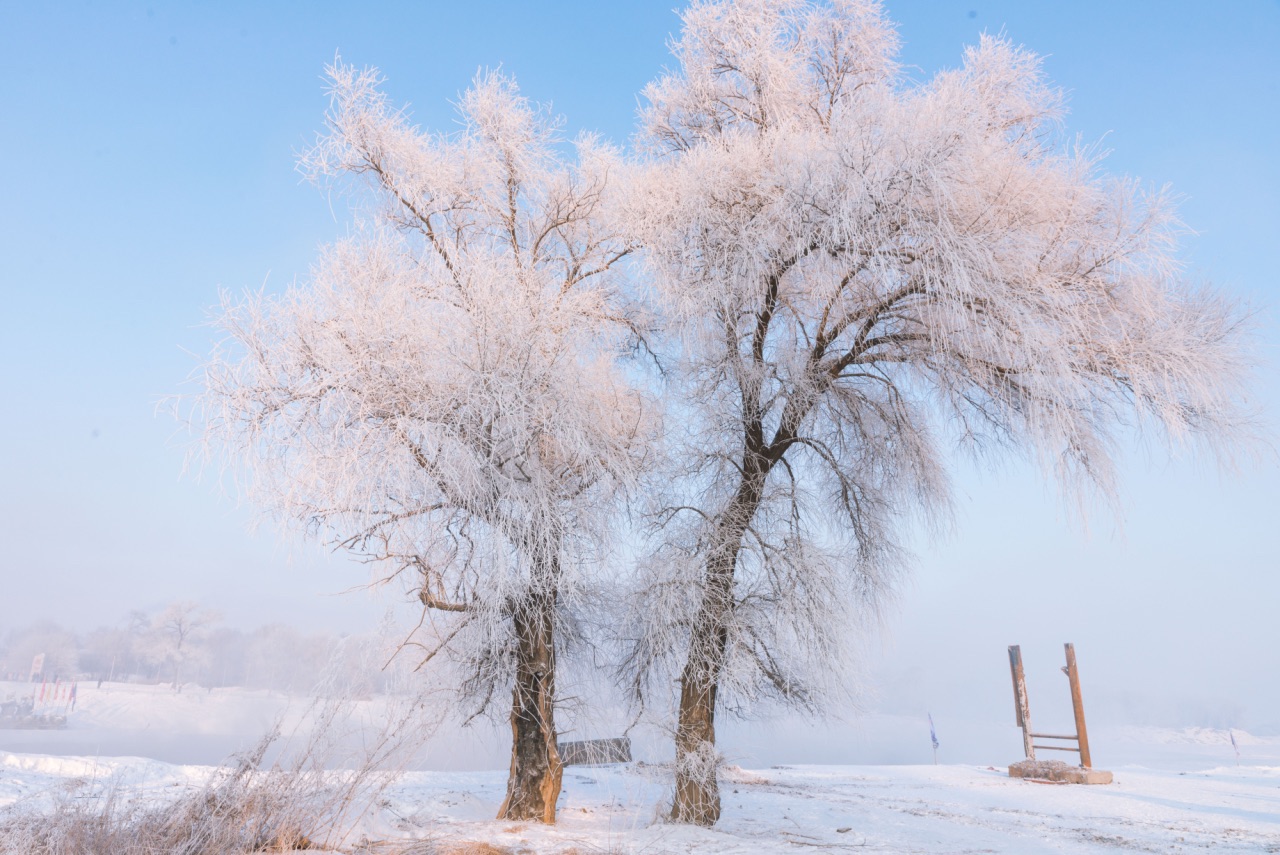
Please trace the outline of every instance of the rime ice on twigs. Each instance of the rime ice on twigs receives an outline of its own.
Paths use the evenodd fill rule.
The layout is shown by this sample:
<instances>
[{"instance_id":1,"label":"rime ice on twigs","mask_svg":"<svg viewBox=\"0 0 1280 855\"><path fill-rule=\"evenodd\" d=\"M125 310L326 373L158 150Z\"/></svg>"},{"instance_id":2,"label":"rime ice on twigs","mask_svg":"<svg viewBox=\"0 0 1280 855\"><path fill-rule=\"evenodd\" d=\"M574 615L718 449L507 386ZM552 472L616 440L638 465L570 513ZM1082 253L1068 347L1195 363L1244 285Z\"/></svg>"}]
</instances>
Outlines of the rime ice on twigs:
<instances>
[{"instance_id":1,"label":"rime ice on twigs","mask_svg":"<svg viewBox=\"0 0 1280 855\"><path fill-rule=\"evenodd\" d=\"M326 132L302 158L302 170L317 180L346 179L365 213L350 237L323 251L308 281L274 297L257 294L225 299L216 322L228 335L207 366L204 408L210 440L240 465L247 494L278 516L373 564L383 579L401 578L424 612L410 645L451 679L464 715L478 715L511 699L512 761L503 818L553 821L561 779L554 716L557 657L576 610L589 600L589 568L607 538L611 505L648 453L650 412L616 361L632 322L614 281L614 267L630 248L597 217L615 155L589 138L578 140L576 163L562 159L556 119L520 96L511 78L483 73L460 101L461 130L445 136L422 133L382 94L379 74L337 63L329 69L331 101Z\"/></svg>"},{"instance_id":2,"label":"rime ice on twigs","mask_svg":"<svg viewBox=\"0 0 1280 855\"><path fill-rule=\"evenodd\" d=\"M664 527L634 617L632 671L638 692L678 694L675 820L711 824L719 817L715 715L771 698L809 710L823 708L851 683L838 669L851 660L849 627L868 622L904 566L904 529L913 519L945 523L950 502L946 466L951 451L1022 453L1039 461L1070 498L1114 497L1116 452L1134 429L1174 447L1199 442L1213 451L1229 450L1251 427L1243 402L1250 366L1239 311L1219 295L1184 282L1175 253L1179 228L1169 195L1100 174L1098 150L1075 147L1059 133L1063 97L1044 79L1038 57L1001 37L983 36L956 67L917 84L897 63L898 37L880 5L869 0L725 0L692 3L675 47L676 66L646 88L640 142L652 159L636 185L627 222L644 246L664 310L682 340L667 383L687 404L687 437L660 521Z\"/></svg>"}]
</instances>

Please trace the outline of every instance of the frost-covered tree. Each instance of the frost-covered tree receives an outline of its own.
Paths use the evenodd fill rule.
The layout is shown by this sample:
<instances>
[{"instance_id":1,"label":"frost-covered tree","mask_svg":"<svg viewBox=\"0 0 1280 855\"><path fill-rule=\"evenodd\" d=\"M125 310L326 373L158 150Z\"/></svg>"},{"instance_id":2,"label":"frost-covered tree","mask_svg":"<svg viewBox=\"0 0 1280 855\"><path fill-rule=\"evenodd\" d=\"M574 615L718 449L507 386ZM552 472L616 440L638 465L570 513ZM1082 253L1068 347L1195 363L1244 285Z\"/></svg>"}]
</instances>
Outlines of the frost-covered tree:
<instances>
[{"instance_id":1,"label":"frost-covered tree","mask_svg":"<svg viewBox=\"0 0 1280 855\"><path fill-rule=\"evenodd\" d=\"M246 684L292 693L303 693L313 688L324 671L330 650L330 639L320 634L305 635L292 627L280 624L272 624L255 629L243 642L244 671Z\"/></svg>"},{"instance_id":2,"label":"frost-covered tree","mask_svg":"<svg viewBox=\"0 0 1280 855\"><path fill-rule=\"evenodd\" d=\"M79 669L100 680L121 678L127 675L139 673L142 669L140 658L141 652L137 636L126 627L105 627L97 627L86 635L81 645Z\"/></svg>"},{"instance_id":3,"label":"frost-covered tree","mask_svg":"<svg viewBox=\"0 0 1280 855\"><path fill-rule=\"evenodd\" d=\"M609 504L634 473L647 449L648 412L617 361L628 332L628 314L611 271L629 248L599 223L598 211L614 155L588 137L577 141L575 161L569 163L553 117L518 95L514 82L498 73L482 74L460 101L461 130L444 136L422 133L388 103L376 72L338 64L329 69L332 100L325 133L301 159L303 170L319 180L344 179L367 213L351 237L324 251L308 282L279 295L226 299L216 323L229 335L207 365L203 416L213 443L242 464L246 493L281 516L408 582L424 610L414 642L434 665L452 662L459 694L473 714L490 708L501 691L511 690L512 763L502 818L553 821L561 777L554 717L557 656L587 582L586 570L608 530Z\"/></svg>"},{"instance_id":4,"label":"frost-covered tree","mask_svg":"<svg viewBox=\"0 0 1280 855\"><path fill-rule=\"evenodd\" d=\"M178 601L171 603L151 618L149 629L142 639L142 654L153 664L171 674L173 687L181 691L182 678L186 668L201 661L206 653L203 644L211 627L220 619L215 612L201 607L193 601Z\"/></svg>"},{"instance_id":5,"label":"frost-covered tree","mask_svg":"<svg viewBox=\"0 0 1280 855\"><path fill-rule=\"evenodd\" d=\"M1070 496L1112 495L1118 442L1133 429L1175 447L1195 442L1226 449L1248 423L1240 407L1248 366L1235 309L1213 293L1186 285L1174 256L1178 226L1167 195L1099 172L1096 152L1070 147L1061 136L1062 96L1044 80L1037 57L1001 38L983 37L958 67L914 85L896 67L897 37L879 4L870 0L694 2L674 51L679 66L647 87L640 138L650 160L635 184L628 225L645 248L665 313L680 334L678 391L691 428L681 455L688 475L663 516L663 537L635 616L637 642L627 666L638 690L679 684L674 820L711 824L719 817L715 741L715 712L769 695L802 707L818 707L834 684L829 667L846 660L846 628L869 613L903 565L901 526L911 518L935 520L948 508L945 448L1021 450L1037 459Z\"/></svg>"},{"instance_id":6,"label":"frost-covered tree","mask_svg":"<svg viewBox=\"0 0 1280 855\"><path fill-rule=\"evenodd\" d=\"M42 677L51 681L56 677L64 680L74 677L78 670L78 654L75 636L52 621L43 620L8 632L0 651L0 672L15 675L18 679L25 680L30 676L34 658L39 654L44 654Z\"/></svg>"}]
</instances>

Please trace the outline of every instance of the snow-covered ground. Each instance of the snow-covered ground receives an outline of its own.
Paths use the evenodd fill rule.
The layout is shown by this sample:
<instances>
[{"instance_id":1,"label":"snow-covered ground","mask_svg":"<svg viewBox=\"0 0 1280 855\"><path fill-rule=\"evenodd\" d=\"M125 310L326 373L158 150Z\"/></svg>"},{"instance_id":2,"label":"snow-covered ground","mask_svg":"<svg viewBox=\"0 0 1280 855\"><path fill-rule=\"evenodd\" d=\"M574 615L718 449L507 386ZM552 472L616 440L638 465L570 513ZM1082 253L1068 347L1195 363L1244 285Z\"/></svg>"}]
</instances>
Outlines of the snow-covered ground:
<instances>
[{"instance_id":1,"label":"snow-covered ground","mask_svg":"<svg viewBox=\"0 0 1280 855\"><path fill-rule=\"evenodd\" d=\"M572 767L566 771L557 826L492 821L506 785L503 772L413 772L387 794L381 813L366 819L359 832L373 839L487 842L514 852L757 853L796 851L915 853L1280 852L1280 766L1237 766L1182 773L1129 768L1118 770L1111 786L1055 786L1010 779L1001 769L966 766L803 766L731 771L724 778L724 816L714 830L676 826L659 821L668 776L662 767L631 765L610 767ZM209 769L136 759L65 758L0 753L0 805L41 790L114 774L130 786L159 794L173 793L176 786L201 784Z\"/></svg>"},{"instance_id":2,"label":"snow-covered ground","mask_svg":"<svg viewBox=\"0 0 1280 855\"><path fill-rule=\"evenodd\" d=\"M374 840L422 838L444 841L483 841L513 852L753 853L794 851L927 853L1214 852L1280 852L1280 739L1234 732L1241 759L1237 767L1230 733L1217 729L1097 728L1095 763L1116 773L1111 786L1057 786L1009 779L1002 766L1019 757L1006 752L981 765L763 765L749 769L731 767L723 779L724 815L714 830L672 826L659 821L668 793L669 769L654 762L608 767L567 768L557 826L492 821L504 793L505 771L412 771L387 794L379 813L366 819L359 832ZM0 731L0 807L53 787L66 791L85 781L114 777L129 787L159 797L206 780L210 761L191 761L193 755L248 746L277 718L297 713L306 703L259 692L186 690L180 695L162 687L82 685L68 731ZM914 732L919 722L901 717L872 717L862 737ZM0 697L22 687L0 684ZM1017 731L1008 726L1010 745L1018 746ZM196 739L184 757L182 740ZM813 749L796 751L805 760Z\"/></svg>"},{"instance_id":3,"label":"snow-covered ground","mask_svg":"<svg viewBox=\"0 0 1280 855\"><path fill-rule=\"evenodd\" d=\"M1280 767L1233 767L1186 774L1132 770L1117 771L1116 783L1107 787L1053 786L1010 779L1003 770L963 766L828 767L803 766L732 772L724 784L724 817L713 830L678 827L655 821L667 778L657 769L570 768L557 828L487 822L502 795L503 777L499 772L443 778L414 773L393 795L388 814L403 816L397 827L403 833L483 841L536 851L596 847L604 851L749 853L792 851L939 853L1190 852L1280 852Z\"/></svg>"}]
</instances>

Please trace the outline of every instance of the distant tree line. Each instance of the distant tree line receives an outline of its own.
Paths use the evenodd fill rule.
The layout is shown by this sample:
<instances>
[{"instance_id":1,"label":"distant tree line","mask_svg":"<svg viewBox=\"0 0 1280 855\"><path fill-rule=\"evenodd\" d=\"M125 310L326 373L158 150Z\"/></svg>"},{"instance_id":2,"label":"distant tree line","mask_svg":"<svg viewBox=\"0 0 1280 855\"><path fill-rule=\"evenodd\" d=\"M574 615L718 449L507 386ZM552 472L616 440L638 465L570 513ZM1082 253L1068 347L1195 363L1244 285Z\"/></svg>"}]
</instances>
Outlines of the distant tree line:
<instances>
[{"instance_id":1,"label":"distant tree line","mask_svg":"<svg viewBox=\"0 0 1280 855\"><path fill-rule=\"evenodd\" d=\"M0 626L0 677L23 682L31 678L34 658L43 653L43 672L35 679L126 682L151 684L194 685L207 688L234 686L290 692L310 692L325 678L362 693L385 691L391 676L381 670L383 642L376 634L348 635L303 632L282 624L268 624L248 631L224 625L219 615L190 602L175 602L155 611L134 610L118 623L78 632L48 619L10 628Z\"/></svg>"}]
</instances>

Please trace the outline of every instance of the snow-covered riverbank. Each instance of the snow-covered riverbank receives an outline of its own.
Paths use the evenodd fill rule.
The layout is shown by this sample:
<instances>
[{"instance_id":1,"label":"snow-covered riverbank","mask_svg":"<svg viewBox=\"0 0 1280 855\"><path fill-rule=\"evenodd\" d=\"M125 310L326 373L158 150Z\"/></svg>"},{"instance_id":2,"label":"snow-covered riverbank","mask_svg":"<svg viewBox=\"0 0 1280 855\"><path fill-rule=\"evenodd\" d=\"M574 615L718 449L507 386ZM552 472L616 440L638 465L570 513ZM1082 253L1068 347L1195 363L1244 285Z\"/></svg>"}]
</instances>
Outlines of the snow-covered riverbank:
<instances>
[{"instance_id":1,"label":"snow-covered riverbank","mask_svg":"<svg viewBox=\"0 0 1280 855\"><path fill-rule=\"evenodd\" d=\"M566 771L558 825L548 828L535 823L499 823L491 820L504 794L504 772L412 772L388 792L378 813L363 820L354 839L489 843L507 852L771 853L792 851L914 853L1280 852L1280 766L1232 766L1182 773L1135 768L1116 769L1116 783L1106 787L1055 786L1010 779L1002 769L967 766L801 766L752 770L730 769L724 780L724 817L714 829L673 826L659 821L669 776L661 766L632 765L612 767L572 767ZM113 775L147 798L169 798L179 787L200 785L210 770L137 759L52 758L47 756L0 754L0 805L51 788L67 788Z\"/></svg>"},{"instance_id":2,"label":"snow-covered riverbank","mask_svg":"<svg viewBox=\"0 0 1280 855\"><path fill-rule=\"evenodd\" d=\"M800 737L783 727L768 741L769 724L759 723L738 735L757 752L726 772L723 783L724 815L714 830L672 826L660 821L671 778L656 741L637 744L635 765L566 768L557 827L492 821L504 794L503 748L493 734L442 734L427 745L426 759L388 790L375 813L362 819L353 840L483 841L511 852L761 853L795 851L915 853L1280 852L1280 738L1202 728L1179 729L1098 725L1094 734L1094 761L1116 773L1111 787L1055 786L1009 779L1004 768L1021 747L1015 727L953 724L948 736L968 754L989 753L988 763L928 765L850 765L839 760L879 742L885 750L912 737L922 724L908 717L868 716L853 728L862 744L831 745L824 755L814 733ZM39 797L40 792L87 793L106 781L119 781L124 791L147 800L166 800L207 780L217 759L255 742L279 718L290 727L307 707L307 700L234 689L173 691L165 686L83 685L66 732L0 731L0 808ZM798 762L779 766L768 761L790 752ZM375 718L382 699L360 701ZM798 765L825 756L833 758L829 765ZM944 743L943 759L963 752ZM0 689L21 692L22 684L5 684Z\"/></svg>"}]
</instances>

